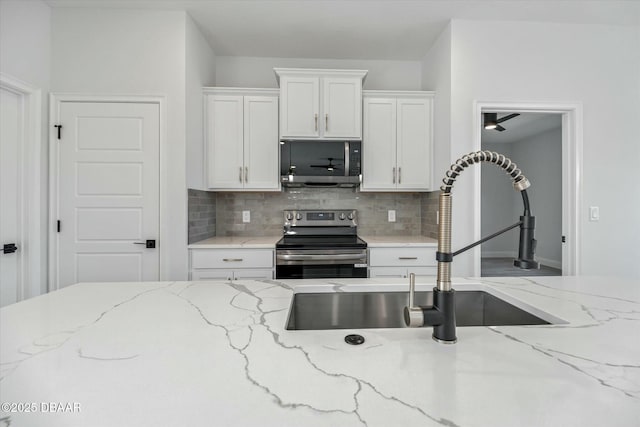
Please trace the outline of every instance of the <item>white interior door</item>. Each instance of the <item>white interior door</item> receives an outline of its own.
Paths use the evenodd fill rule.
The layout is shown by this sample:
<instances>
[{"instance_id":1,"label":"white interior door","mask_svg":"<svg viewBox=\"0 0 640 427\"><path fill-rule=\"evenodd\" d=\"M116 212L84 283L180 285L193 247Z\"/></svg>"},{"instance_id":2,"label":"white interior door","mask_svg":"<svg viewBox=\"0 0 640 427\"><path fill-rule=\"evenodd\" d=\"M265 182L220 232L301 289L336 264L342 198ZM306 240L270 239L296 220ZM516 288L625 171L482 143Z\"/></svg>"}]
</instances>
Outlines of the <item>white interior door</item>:
<instances>
[{"instance_id":1,"label":"white interior door","mask_svg":"<svg viewBox=\"0 0 640 427\"><path fill-rule=\"evenodd\" d=\"M57 207L60 224L57 240L57 288L80 282L136 281L159 280L159 249L147 247L146 242L157 239L159 234L159 182L160 106L154 103L104 102L63 102L59 103L58 124L62 125L61 137L58 141Z\"/></svg>"},{"instance_id":2,"label":"white interior door","mask_svg":"<svg viewBox=\"0 0 640 427\"><path fill-rule=\"evenodd\" d=\"M23 99L21 95L1 87L0 92L0 306L8 305L22 299L21 291L22 287L21 266L22 262L21 219L21 209L22 205L21 194L21 175L20 166L22 162L21 155L24 139L22 122L23 116ZM12 244L16 246L17 250L13 251L7 246Z\"/></svg>"}]
</instances>

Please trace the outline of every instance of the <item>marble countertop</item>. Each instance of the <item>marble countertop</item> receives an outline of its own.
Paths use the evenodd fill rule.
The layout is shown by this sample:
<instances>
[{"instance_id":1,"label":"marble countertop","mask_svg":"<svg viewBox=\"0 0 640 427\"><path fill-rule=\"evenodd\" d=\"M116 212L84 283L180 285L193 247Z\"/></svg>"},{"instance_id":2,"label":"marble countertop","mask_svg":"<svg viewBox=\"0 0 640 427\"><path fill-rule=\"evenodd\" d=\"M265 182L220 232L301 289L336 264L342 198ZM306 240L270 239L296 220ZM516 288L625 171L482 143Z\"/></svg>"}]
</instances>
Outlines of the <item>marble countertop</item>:
<instances>
[{"instance_id":1,"label":"marble countertop","mask_svg":"<svg viewBox=\"0 0 640 427\"><path fill-rule=\"evenodd\" d=\"M458 344L440 345L431 339L431 328L303 331L287 331L284 327L293 291L347 292L370 289L406 290L406 282L373 279L331 280L79 284L0 309L0 395L3 402L0 425L39 427L72 426L408 426L639 426L640 418L640 282L627 279L572 277L543 277L537 278L455 279L454 289L479 287L542 310L566 322L542 326L458 327ZM344 335L359 332L367 341L358 347L345 344ZM432 280L418 279L418 290L433 288Z\"/></svg>"},{"instance_id":2,"label":"marble countertop","mask_svg":"<svg viewBox=\"0 0 640 427\"><path fill-rule=\"evenodd\" d=\"M437 239L424 236L404 236L400 235L388 236L374 236L364 235L360 237L367 242L368 247L397 247L401 246L416 247L437 247Z\"/></svg>"},{"instance_id":3,"label":"marble countertop","mask_svg":"<svg viewBox=\"0 0 640 427\"><path fill-rule=\"evenodd\" d=\"M188 246L189 249L233 248L262 248L273 249L282 236L216 236L208 239L193 243ZM403 246L414 247L437 246L437 239L424 236L366 236L359 236L367 243L369 247L394 247Z\"/></svg>"},{"instance_id":4,"label":"marble countertop","mask_svg":"<svg viewBox=\"0 0 640 427\"><path fill-rule=\"evenodd\" d=\"M217 236L188 245L188 249L226 249L230 248L251 249L260 249L264 248L269 249L274 249L277 241L281 239L282 235L278 236Z\"/></svg>"}]
</instances>

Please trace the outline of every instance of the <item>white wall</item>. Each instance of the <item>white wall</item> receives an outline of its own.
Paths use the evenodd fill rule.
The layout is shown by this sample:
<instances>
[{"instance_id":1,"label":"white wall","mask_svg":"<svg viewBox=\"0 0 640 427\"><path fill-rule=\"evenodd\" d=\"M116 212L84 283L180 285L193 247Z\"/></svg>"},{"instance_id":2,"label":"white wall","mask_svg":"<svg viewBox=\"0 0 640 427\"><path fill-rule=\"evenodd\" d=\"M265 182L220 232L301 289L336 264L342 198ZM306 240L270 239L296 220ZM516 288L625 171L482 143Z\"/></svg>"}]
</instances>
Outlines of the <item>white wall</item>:
<instances>
[{"instance_id":1,"label":"white wall","mask_svg":"<svg viewBox=\"0 0 640 427\"><path fill-rule=\"evenodd\" d=\"M434 109L434 183L439 187L441 180L451 164L450 142L451 102L451 26L447 25L421 63L422 79L422 90L435 90Z\"/></svg>"},{"instance_id":2,"label":"white wall","mask_svg":"<svg viewBox=\"0 0 640 427\"><path fill-rule=\"evenodd\" d=\"M518 22L494 22L452 21L452 116L451 125L452 159L477 148L473 145L474 101L487 101L581 103L583 107L583 128L582 213L579 223L581 234L579 273L590 275L614 275L640 277L639 249L640 231L636 218L640 218L640 194L638 190L635 163L640 157L637 122L640 115L640 28L591 25L550 24ZM457 247L478 233L472 214L477 197L473 190L475 175L463 176L454 192L453 247ZM473 257L460 255L454 264L454 275L473 274ZM602 219L598 222L588 222L588 206L600 206ZM487 46L497 47L498 53L487 56Z\"/></svg>"},{"instance_id":3,"label":"white wall","mask_svg":"<svg viewBox=\"0 0 640 427\"><path fill-rule=\"evenodd\" d=\"M55 8L53 12L52 29L52 46L53 50L51 88L55 93L74 92L90 94L142 94L166 96L166 143L162 158L166 173L160 177L165 190L161 195L161 226L165 232L164 241L159 242L162 248L163 268L161 278L171 280L187 279L187 212L185 103L186 99L185 77L186 39L186 13L178 11Z\"/></svg>"},{"instance_id":4,"label":"white wall","mask_svg":"<svg viewBox=\"0 0 640 427\"><path fill-rule=\"evenodd\" d=\"M557 268L562 268L562 245L561 241L562 231L562 129L559 127L519 141L514 142L512 158L532 184L531 188L527 192L530 200L532 213L536 218L536 227L535 234L537 241L536 258L543 264ZM515 195L513 210L513 217L516 221L522 213L523 209L522 199L519 193L511 190ZM518 233L514 234L517 242ZM518 246L514 246L516 252Z\"/></svg>"},{"instance_id":5,"label":"white wall","mask_svg":"<svg viewBox=\"0 0 640 427\"><path fill-rule=\"evenodd\" d=\"M41 90L42 98L42 125L40 159L40 170L33 173L40 182L40 195L35 195L39 202L39 236L34 236L41 241L41 252L29 260L39 265L39 276L36 283L31 283L29 287L30 297L47 291L47 258L48 238L47 233L48 179L48 109L47 94L50 88L51 34L51 9L43 1L3 0L0 4L0 72L29 84Z\"/></svg>"},{"instance_id":6,"label":"white wall","mask_svg":"<svg viewBox=\"0 0 640 427\"><path fill-rule=\"evenodd\" d=\"M562 261L562 129L558 127L511 143L482 144L482 148L498 152L505 155L515 162L532 184L528 192L532 213L536 218L535 236L537 240L536 259L545 265L561 269ZM521 194L513 190L511 182L503 170L492 165L483 164L481 175L482 200L481 205L481 217L482 237L516 222L523 211L523 204ZM518 252L519 229L515 229L481 245L482 256L496 256L515 257Z\"/></svg>"},{"instance_id":7,"label":"white wall","mask_svg":"<svg viewBox=\"0 0 640 427\"><path fill-rule=\"evenodd\" d=\"M187 15L186 20L186 109L187 173L187 187L202 190L206 189L204 179L204 160L203 113L203 101L202 88L215 85L215 75L216 59L215 54L191 17Z\"/></svg>"},{"instance_id":8,"label":"white wall","mask_svg":"<svg viewBox=\"0 0 640 427\"><path fill-rule=\"evenodd\" d=\"M368 70L363 89L394 90L421 90L421 61L348 60L330 59L254 57L238 57L218 56L216 63L216 86L278 88L273 68L308 68L361 69Z\"/></svg>"},{"instance_id":9,"label":"white wall","mask_svg":"<svg viewBox=\"0 0 640 427\"><path fill-rule=\"evenodd\" d=\"M490 164L483 163L477 166L481 168L481 189L482 193L481 212L481 236L487 236L518 221L519 217L522 213L522 199L518 192L514 191L511 181L502 169ZM482 244L481 248L482 256L489 256L510 257L517 253L519 231L515 229ZM493 151L503 154L516 162L520 166L519 159L514 153L514 143L484 143L481 149ZM517 211L513 208L519 203L519 207ZM526 176L528 177L528 171L524 170Z\"/></svg>"}]
</instances>

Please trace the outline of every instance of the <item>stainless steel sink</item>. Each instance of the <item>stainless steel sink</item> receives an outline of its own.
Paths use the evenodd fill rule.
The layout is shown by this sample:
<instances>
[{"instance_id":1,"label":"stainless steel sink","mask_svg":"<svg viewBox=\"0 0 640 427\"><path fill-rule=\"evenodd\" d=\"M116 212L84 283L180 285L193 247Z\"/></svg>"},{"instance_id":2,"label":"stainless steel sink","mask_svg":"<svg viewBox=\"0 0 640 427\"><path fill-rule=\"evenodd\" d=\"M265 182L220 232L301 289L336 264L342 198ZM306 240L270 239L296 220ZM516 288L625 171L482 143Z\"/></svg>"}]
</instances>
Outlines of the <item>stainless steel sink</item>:
<instances>
[{"instance_id":1,"label":"stainless steel sink","mask_svg":"<svg viewBox=\"0 0 640 427\"><path fill-rule=\"evenodd\" d=\"M408 292L341 292L339 293L296 293L292 299L286 330L358 329L375 328L404 328L403 311L408 301ZM455 301L457 326L542 325L551 323L487 292L479 290L469 290L467 291L456 291ZM421 306L432 305L433 301L432 292L415 292L416 304Z\"/></svg>"}]
</instances>

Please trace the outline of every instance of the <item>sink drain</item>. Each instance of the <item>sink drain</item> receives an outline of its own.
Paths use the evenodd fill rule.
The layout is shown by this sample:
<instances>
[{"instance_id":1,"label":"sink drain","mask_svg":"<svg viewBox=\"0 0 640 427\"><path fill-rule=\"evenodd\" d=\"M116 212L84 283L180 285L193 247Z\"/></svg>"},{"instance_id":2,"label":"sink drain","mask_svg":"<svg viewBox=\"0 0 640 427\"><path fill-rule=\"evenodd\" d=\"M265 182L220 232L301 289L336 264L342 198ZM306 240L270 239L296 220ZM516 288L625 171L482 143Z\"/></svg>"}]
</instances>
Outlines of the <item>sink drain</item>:
<instances>
[{"instance_id":1,"label":"sink drain","mask_svg":"<svg viewBox=\"0 0 640 427\"><path fill-rule=\"evenodd\" d=\"M359 345L364 343L366 339L362 336L357 334L351 334L346 336L345 337L345 342L351 345Z\"/></svg>"}]
</instances>

